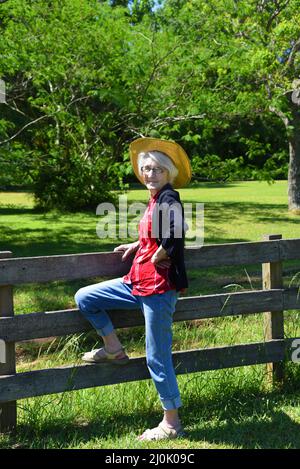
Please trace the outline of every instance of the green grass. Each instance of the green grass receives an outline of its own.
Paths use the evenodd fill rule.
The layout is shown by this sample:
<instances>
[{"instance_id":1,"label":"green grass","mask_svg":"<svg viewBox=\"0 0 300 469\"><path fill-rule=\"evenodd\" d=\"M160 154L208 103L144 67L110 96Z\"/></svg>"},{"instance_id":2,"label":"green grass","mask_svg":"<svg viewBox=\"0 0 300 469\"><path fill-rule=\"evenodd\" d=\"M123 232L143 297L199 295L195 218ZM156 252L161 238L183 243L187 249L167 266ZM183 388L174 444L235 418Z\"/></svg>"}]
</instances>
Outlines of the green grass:
<instances>
[{"instance_id":1,"label":"green grass","mask_svg":"<svg viewBox=\"0 0 300 469\"><path fill-rule=\"evenodd\" d=\"M245 241L256 241L261 240L263 235L277 233L282 234L283 238L299 237L300 232L299 216L287 213L287 181L278 181L270 186L267 182L257 182L250 181L224 184L198 184L191 188L179 190L183 202L204 202L205 230L205 244ZM33 210L33 200L29 193L6 193L0 192L0 216L1 250L11 250L14 256L27 256L92 252L100 250L110 250L120 242L116 240L100 240L96 234L96 226L99 219L96 214L83 212L64 214L54 211L44 214ZM136 189L128 192L128 202L147 202L148 198L147 190L141 190Z\"/></svg>"},{"instance_id":2,"label":"green grass","mask_svg":"<svg viewBox=\"0 0 300 469\"><path fill-rule=\"evenodd\" d=\"M181 410L181 416L187 431L187 437L172 442L138 443L135 437L146 428L155 426L161 418L161 410L152 381L146 381L102 387L33 398L18 401L18 432L15 436L0 435L0 448L188 448L300 448L300 366L290 363L286 371L287 377L283 388L271 388L268 384L264 365L192 374L178 377L184 406ZM198 184L180 191L183 202L203 202L205 213L205 244L261 240L264 234L282 234L283 238L300 238L300 218L287 212L287 181L278 181L272 185L262 182L238 182L226 184ZM0 251L11 250L15 257L102 251L111 251L120 241L99 239L96 234L97 216L92 213L61 213L54 211L46 214L33 210L33 199L29 193L2 193L0 195ZM263 314L174 323L174 350L242 343L264 340ZM97 345L97 335L92 332L48 340L24 342L17 345L17 371L24 371L80 362L80 354ZM223 293L261 288L261 265L214 268L189 272L190 286L186 295ZM102 280L96 278L69 282L56 282L40 285L15 286L15 314L70 308L75 307L74 294L79 287ZM144 355L144 328L138 328L119 330L120 337L131 356ZM285 312L285 333L287 337L300 336L299 311ZM283 265L286 272L285 285L300 286L299 262L288 262ZM147 202L147 191L135 189L128 192L129 202Z\"/></svg>"}]
</instances>

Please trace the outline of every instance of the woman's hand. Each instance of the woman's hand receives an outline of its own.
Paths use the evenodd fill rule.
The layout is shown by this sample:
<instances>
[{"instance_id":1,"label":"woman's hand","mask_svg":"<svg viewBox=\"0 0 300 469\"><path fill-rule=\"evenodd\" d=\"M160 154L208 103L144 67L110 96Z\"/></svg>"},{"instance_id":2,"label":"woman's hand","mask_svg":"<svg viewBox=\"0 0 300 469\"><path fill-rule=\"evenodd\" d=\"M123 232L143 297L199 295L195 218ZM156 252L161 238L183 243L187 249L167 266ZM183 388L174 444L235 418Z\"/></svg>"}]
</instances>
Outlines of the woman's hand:
<instances>
[{"instance_id":1,"label":"woman's hand","mask_svg":"<svg viewBox=\"0 0 300 469\"><path fill-rule=\"evenodd\" d=\"M139 241L135 241L137 242L127 244L123 244L118 246L115 248L114 247L114 252L119 252L119 251L123 252L122 261L124 261L133 253L138 249L139 245Z\"/></svg>"},{"instance_id":2,"label":"woman's hand","mask_svg":"<svg viewBox=\"0 0 300 469\"><path fill-rule=\"evenodd\" d=\"M162 267L167 268L171 266L172 262L170 258L165 250L161 245L156 252L153 255L151 259L151 261L154 265L158 267Z\"/></svg>"}]
</instances>

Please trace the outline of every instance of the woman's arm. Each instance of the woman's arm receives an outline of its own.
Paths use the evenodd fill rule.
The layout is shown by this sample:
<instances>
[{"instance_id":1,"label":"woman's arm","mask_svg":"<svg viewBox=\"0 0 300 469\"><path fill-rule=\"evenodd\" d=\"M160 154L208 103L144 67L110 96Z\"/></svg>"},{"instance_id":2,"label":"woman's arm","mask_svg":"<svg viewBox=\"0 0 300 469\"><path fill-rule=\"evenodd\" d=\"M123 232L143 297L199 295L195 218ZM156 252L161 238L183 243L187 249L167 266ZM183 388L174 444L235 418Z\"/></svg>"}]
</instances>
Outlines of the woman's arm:
<instances>
[{"instance_id":1,"label":"woman's arm","mask_svg":"<svg viewBox=\"0 0 300 469\"><path fill-rule=\"evenodd\" d=\"M171 265L171 261L169 256L167 254L166 250L161 246L159 246L159 247L155 253L153 255L151 259L151 262L155 265L157 265L163 267L168 267Z\"/></svg>"},{"instance_id":2,"label":"woman's arm","mask_svg":"<svg viewBox=\"0 0 300 469\"><path fill-rule=\"evenodd\" d=\"M183 207L180 200L179 194L175 191L167 191L161 195L160 205L163 209L161 218L157 215L159 227L159 236L158 243L164 250L171 259L177 258L180 254L184 246L185 228L184 214Z\"/></svg>"},{"instance_id":3,"label":"woman's arm","mask_svg":"<svg viewBox=\"0 0 300 469\"><path fill-rule=\"evenodd\" d=\"M138 248L140 243L139 240L137 241L132 243L119 245L115 249L114 247L114 252L118 252L119 251L123 252L122 261L125 261L132 253L136 252Z\"/></svg>"}]
</instances>

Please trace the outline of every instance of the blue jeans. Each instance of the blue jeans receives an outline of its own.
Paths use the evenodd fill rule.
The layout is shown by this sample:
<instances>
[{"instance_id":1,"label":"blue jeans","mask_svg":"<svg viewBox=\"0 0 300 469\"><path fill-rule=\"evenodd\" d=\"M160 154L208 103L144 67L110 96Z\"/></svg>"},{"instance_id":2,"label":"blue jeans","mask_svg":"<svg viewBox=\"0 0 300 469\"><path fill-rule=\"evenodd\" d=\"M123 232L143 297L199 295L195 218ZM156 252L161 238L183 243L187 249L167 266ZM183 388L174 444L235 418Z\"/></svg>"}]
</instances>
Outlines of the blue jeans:
<instances>
[{"instance_id":1,"label":"blue jeans","mask_svg":"<svg viewBox=\"0 0 300 469\"><path fill-rule=\"evenodd\" d=\"M146 296L131 295L132 286L122 282L122 277L92 285L79 289L75 296L76 304L81 312L101 336L106 336L113 332L114 328L106 310L113 309L135 309L141 307L145 320L146 344L146 360L150 375L153 380L160 398L161 403L164 410L176 409L182 405L172 360L172 322L178 295L174 289L165 293Z\"/></svg>"}]
</instances>

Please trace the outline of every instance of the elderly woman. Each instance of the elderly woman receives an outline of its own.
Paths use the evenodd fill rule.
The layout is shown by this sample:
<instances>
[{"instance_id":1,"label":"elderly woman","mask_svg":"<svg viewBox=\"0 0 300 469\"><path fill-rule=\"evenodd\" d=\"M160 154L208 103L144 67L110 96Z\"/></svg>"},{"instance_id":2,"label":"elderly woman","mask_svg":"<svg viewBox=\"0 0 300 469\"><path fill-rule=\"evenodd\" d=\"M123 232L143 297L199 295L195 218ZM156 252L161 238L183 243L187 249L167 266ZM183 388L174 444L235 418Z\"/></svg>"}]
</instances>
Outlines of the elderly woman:
<instances>
[{"instance_id":1,"label":"elderly woman","mask_svg":"<svg viewBox=\"0 0 300 469\"><path fill-rule=\"evenodd\" d=\"M106 281L80 289L75 296L75 300L81 312L103 339L104 347L84 354L83 360L96 363L105 362L121 365L128 363L129 359L122 346L106 311L112 309L130 308L134 309L138 307L142 310L145 320L146 342L146 359L150 375L156 387L164 412L163 421L155 428L146 430L138 440L154 440L179 437L183 433L177 409L182 405L172 361L172 319L179 293L188 287L184 261L184 238L185 226L179 194L173 187L181 187L188 183L191 177L191 170L189 160L183 149L177 144L170 141L148 138L139 138L130 144L131 162L136 176L149 189L150 196L147 208L139 224L139 239L135 242L118 246L113 250L123 252L122 261L135 252L135 256L129 273L123 277Z\"/></svg>"}]
</instances>

